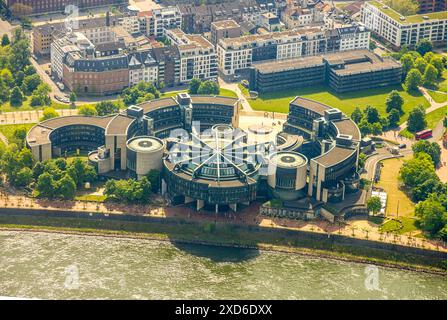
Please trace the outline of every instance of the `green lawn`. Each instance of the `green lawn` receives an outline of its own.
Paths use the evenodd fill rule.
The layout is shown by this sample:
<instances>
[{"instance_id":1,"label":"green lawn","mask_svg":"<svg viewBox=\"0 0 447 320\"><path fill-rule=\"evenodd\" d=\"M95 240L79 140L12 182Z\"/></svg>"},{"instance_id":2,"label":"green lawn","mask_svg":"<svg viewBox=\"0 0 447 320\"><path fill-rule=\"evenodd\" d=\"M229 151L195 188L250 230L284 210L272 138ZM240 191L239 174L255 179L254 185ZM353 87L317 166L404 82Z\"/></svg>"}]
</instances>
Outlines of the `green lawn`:
<instances>
[{"instance_id":1,"label":"green lawn","mask_svg":"<svg viewBox=\"0 0 447 320\"><path fill-rule=\"evenodd\" d=\"M435 102L439 103L443 103L447 102L447 93L445 93L434 91L428 90L429 95L432 97Z\"/></svg>"},{"instance_id":2,"label":"green lawn","mask_svg":"<svg viewBox=\"0 0 447 320\"><path fill-rule=\"evenodd\" d=\"M232 97L237 98L237 94L233 91L228 89L221 88L220 90L220 94L219 95L228 97ZM178 93L187 92L187 90L181 90L177 91L171 91L162 93L160 97L162 98L171 97L175 97Z\"/></svg>"},{"instance_id":3,"label":"green lawn","mask_svg":"<svg viewBox=\"0 0 447 320\"><path fill-rule=\"evenodd\" d=\"M333 107L338 108L349 116L357 106L363 108L369 105L376 106L381 114L386 114L386 109L385 102L388 94L394 89L398 90L404 99L405 103L403 108L405 113L401 119L402 122L406 120L408 116L408 112L416 106L420 104L426 108L430 105L421 93L413 94L406 93L401 86L393 87L377 88L349 93L337 94L332 92L325 86L318 86L320 87L305 88L262 94L255 100L248 100L254 110L270 111L288 113L289 103L295 96L299 96L321 102Z\"/></svg>"},{"instance_id":4,"label":"green lawn","mask_svg":"<svg viewBox=\"0 0 447 320\"><path fill-rule=\"evenodd\" d=\"M11 106L9 102L4 103L0 105L0 111L3 112L25 111L34 110L38 110L43 109L48 106L40 106L32 107L30 104L31 98L27 96L27 99L23 102L21 106ZM67 109L71 106L69 105L60 103L53 101L52 101L50 106L54 108L55 109Z\"/></svg>"},{"instance_id":5,"label":"green lawn","mask_svg":"<svg viewBox=\"0 0 447 320\"><path fill-rule=\"evenodd\" d=\"M386 232L396 232L399 234L404 234L409 232L416 231L417 229L415 225L415 221L413 218L405 217L400 217L402 218L398 218L399 222L394 220L389 220L383 224L380 228L381 231ZM400 228L402 224L403 228Z\"/></svg>"},{"instance_id":6,"label":"green lawn","mask_svg":"<svg viewBox=\"0 0 447 320\"><path fill-rule=\"evenodd\" d=\"M447 106L445 106L429 113L426 115L427 125L428 128L434 129L437 125L447 114Z\"/></svg>"},{"instance_id":7,"label":"green lawn","mask_svg":"<svg viewBox=\"0 0 447 320\"><path fill-rule=\"evenodd\" d=\"M4 125L0 125L0 132L9 140L11 140L13 137L14 132L17 128L21 127L25 127L27 131L33 126L35 125L35 123L32 123L28 124L22 124Z\"/></svg>"}]
</instances>

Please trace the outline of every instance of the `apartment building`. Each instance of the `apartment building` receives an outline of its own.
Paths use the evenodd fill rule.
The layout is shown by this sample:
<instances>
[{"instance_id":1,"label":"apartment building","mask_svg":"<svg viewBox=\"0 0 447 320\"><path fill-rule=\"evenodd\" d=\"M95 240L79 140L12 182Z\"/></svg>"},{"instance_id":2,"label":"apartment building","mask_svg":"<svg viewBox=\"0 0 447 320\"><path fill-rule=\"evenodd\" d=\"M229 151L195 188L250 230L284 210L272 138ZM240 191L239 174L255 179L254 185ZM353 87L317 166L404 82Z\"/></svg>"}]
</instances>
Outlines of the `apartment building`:
<instances>
[{"instance_id":1,"label":"apartment building","mask_svg":"<svg viewBox=\"0 0 447 320\"><path fill-rule=\"evenodd\" d=\"M105 17L100 17L77 20L75 26L76 26L73 30L85 33L86 35L94 44L107 41L107 37L111 35L107 32L110 27L114 27L119 25L119 20L117 16L113 16L108 13L107 12ZM32 36L33 48L33 53L39 56L46 56L50 54L51 44L55 39L59 39L67 33L67 28L65 23L49 23L37 26L33 28Z\"/></svg>"},{"instance_id":2,"label":"apartment building","mask_svg":"<svg viewBox=\"0 0 447 320\"><path fill-rule=\"evenodd\" d=\"M447 10L447 0L418 0L419 6L419 13L423 13L436 12L443 11Z\"/></svg>"},{"instance_id":3,"label":"apartment building","mask_svg":"<svg viewBox=\"0 0 447 320\"><path fill-rule=\"evenodd\" d=\"M378 1L368 1L363 6L361 12L361 18L364 25L382 39L392 45L395 49L399 49L403 45L413 46L423 39L427 39L435 43L441 44L445 42L447 38L447 11L414 15L410 16L403 16L391 8Z\"/></svg>"},{"instance_id":4,"label":"apartment building","mask_svg":"<svg viewBox=\"0 0 447 320\"><path fill-rule=\"evenodd\" d=\"M71 5L76 5L81 9L85 9L106 6L114 6L112 5L124 6L128 4L128 0L81 0L77 1L65 0L5 0L5 4L11 11L14 16L25 16L39 14L60 12L64 12L66 6Z\"/></svg>"},{"instance_id":5,"label":"apartment building","mask_svg":"<svg viewBox=\"0 0 447 320\"><path fill-rule=\"evenodd\" d=\"M211 25L211 41L215 46L220 39L232 38L236 38L242 36L242 29L240 25L232 19L227 20L223 20L214 22Z\"/></svg>"},{"instance_id":6,"label":"apartment building","mask_svg":"<svg viewBox=\"0 0 447 320\"><path fill-rule=\"evenodd\" d=\"M187 83L194 78L198 78L204 80L217 80L217 56L215 48L210 42L200 35L194 35L186 34L180 29L166 30L166 35L171 41L173 43L177 45L180 56L180 83Z\"/></svg>"},{"instance_id":7,"label":"apartment building","mask_svg":"<svg viewBox=\"0 0 447 320\"><path fill-rule=\"evenodd\" d=\"M369 33L366 29L357 27L349 28L344 27L341 31L337 29L328 31L321 28L303 28L278 32L273 32L265 34L245 36L235 39L221 39L217 46L218 61L221 72L226 75L232 75L241 70L250 67L252 63L259 61L270 60L279 60L296 58L321 54L328 52L358 49L367 49L369 46Z\"/></svg>"}]
</instances>

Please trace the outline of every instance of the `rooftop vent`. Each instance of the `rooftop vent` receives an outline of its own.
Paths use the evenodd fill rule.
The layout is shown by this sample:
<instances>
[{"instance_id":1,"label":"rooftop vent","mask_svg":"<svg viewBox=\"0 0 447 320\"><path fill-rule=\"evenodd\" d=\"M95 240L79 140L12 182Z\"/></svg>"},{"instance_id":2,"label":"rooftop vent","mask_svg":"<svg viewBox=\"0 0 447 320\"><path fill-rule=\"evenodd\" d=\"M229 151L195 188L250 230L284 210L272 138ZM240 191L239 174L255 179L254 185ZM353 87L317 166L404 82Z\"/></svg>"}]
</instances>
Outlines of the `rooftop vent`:
<instances>
[{"instance_id":1,"label":"rooftop vent","mask_svg":"<svg viewBox=\"0 0 447 320\"><path fill-rule=\"evenodd\" d=\"M404 16L400 16L400 19L401 21L405 21L406 20Z\"/></svg>"},{"instance_id":2,"label":"rooftop vent","mask_svg":"<svg viewBox=\"0 0 447 320\"><path fill-rule=\"evenodd\" d=\"M389 9L389 8L386 4L385 6L384 4L383 9Z\"/></svg>"},{"instance_id":3,"label":"rooftop vent","mask_svg":"<svg viewBox=\"0 0 447 320\"><path fill-rule=\"evenodd\" d=\"M422 18L425 20L429 20L429 17L426 15L425 14Z\"/></svg>"}]
</instances>

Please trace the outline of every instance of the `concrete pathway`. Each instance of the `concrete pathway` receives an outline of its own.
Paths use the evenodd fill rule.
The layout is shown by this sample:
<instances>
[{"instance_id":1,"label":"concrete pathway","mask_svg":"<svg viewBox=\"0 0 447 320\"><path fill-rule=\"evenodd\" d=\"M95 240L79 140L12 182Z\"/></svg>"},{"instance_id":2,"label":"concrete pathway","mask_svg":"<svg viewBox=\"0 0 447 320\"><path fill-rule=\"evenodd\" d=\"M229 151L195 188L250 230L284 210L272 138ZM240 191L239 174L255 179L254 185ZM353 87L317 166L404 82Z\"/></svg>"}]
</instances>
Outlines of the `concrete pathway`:
<instances>
[{"instance_id":1,"label":"concrete pathway","mask_svg":"<svg viewBox=\"0 0 447 320\"><path fill-rule=\"evenodd\" d=\"M31 123L35 123L39 122L39 120L43 115L43 110L29 110L31 111L26 111L4 112L0 113L0 125L21 124ZM70 116L78 114L78 109L63 109L59 110L56 110L60 116Z\"/></svg>"},{"instance_id":2,"label":"concrete pathway","mask_svg":"<svg viewBox=\"0 0 447 320\"><path fill-rule=\"evenodd\" d=\"M219 83L220 87L226 89L234 91L237 95L241 102L244 111L254 111L244 95L240 89L238 85L238 83L230 83L219 77Z\"/></svg>"}]
</instances>

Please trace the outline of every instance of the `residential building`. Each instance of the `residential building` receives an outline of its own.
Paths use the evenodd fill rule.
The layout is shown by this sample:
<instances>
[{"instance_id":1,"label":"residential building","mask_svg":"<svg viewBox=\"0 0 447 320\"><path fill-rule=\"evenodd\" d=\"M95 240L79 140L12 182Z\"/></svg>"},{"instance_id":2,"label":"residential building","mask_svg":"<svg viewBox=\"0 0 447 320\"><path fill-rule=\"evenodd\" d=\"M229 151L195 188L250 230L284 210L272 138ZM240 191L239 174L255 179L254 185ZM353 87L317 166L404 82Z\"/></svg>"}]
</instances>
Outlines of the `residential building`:
<instances>
[{"instance_id":1,"label":"residential building","mask_svg":"<svg viewBox=\"0 0 447 320\"><path fill-rule=\"evenodd\" d=\"M224 20L212 22L211 27L211 41L215 46L220 39L232 38L236 38L242 36L242 29L240 25L232 19Z\"/></svg>"},{"instance_id":2,"label":"residential building","mask_svg":"<svg viewBox=\"0 0 447 320\"><path fill-rule=\"evenodd\" d=\"M363 24L380 38L389 43L397 50L403 45L414 46L423 39L429 40L436 44L443 44L447 39L447 11L414 15L410 16L403 16L391 8L378 1L368 1L363 5L361 14Z\"/></svg>"},{"instance_id":3,"label":"residential building","mask_svg":"<svg viewBox=\"0 0 447 320\"><path fill-rule=\"evenodd\" d=\"M166 35L172 42L172 43L177 45L180 57L180 83L187 83L194 78L198 78L204 80L217 80L217 56L215 48L210 42L200 35L194 35L186 34L180 29L166 30Z\"/></svg>"},{"instance_id":4,"label":"residential building","mask_svg":"<svg viewBox=\"0 0 447 320\"><path fill-rule=\"evenodd\" d=\"M114 6L112 5L124 6L128 4L128 0L80 0L75 2L68 0L5 0L5 4L11 11L14 16L24 16L48 13L63 12L68 5L75 5L81 9L85 9L106 6Z\"/></svg>"},{"instance_id":5,"label":"residential building","mask_svg":"<svg viewBox=\"0 0 447 320\"><path fill-rule=\"evenodd\" d=\"M419 4L419 13L426 13L433 12L446 11L447 9L447 0L417 0Z\"/></svg>"},{"instance_id":6,"label":"residential building","mask_svg":"<svg viewBox=\"0 0 447 320\"><path fill-rule=\"evenodd\" d=\"M219 68L224 75L232 75L242 70L250 67L252 63L267 60L279 60L296 58L346 50L359 49L367 49L369 46L369 31L363 28L346 28L331 30L326 30L314 27L315 28L303 28L278 32L272 32L260 35L255 35L245 36L234 39L220 39L217 48Z\"/></svg>"}]
</instances>

